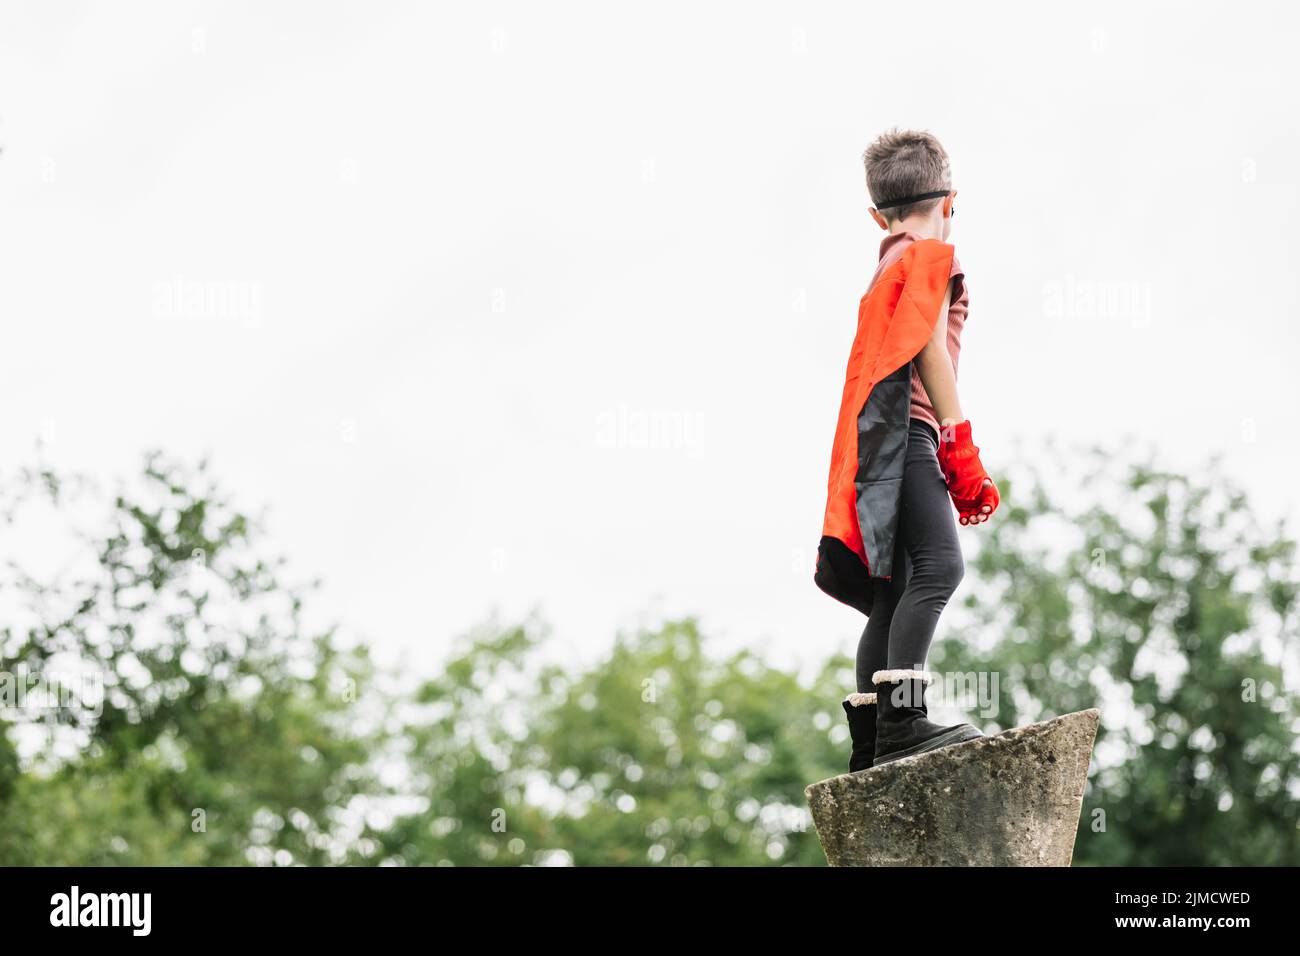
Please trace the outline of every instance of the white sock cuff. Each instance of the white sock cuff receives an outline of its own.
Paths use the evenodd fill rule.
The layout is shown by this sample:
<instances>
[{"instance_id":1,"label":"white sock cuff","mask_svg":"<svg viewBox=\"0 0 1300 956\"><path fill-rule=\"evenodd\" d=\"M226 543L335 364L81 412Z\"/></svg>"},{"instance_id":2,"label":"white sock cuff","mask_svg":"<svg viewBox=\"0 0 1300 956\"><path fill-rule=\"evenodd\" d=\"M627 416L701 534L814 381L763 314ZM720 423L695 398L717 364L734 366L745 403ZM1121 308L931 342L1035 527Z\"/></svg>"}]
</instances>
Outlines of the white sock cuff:
<instances>
[{"instance_id":1,"label":"white sock cuff","mask_svg":"<svg viewBox=\"0 0 1300 956\"><path fill-rule=\"evenodd\" d=\"M878 685L887 683L892 684L907 680L920 680L927 684L933 683L936 674L927 671L906 669L896 669L894 670L882 670L874 672L872 676L872 683Z\"/></svg>"},{"instance_id":2,"label":"white sock cuff","mask_svg":"<svg viewBox=\"0 0 1300 956\"><path fill-rule=\"evenodd\" d=\"M867 705L873 705L877 703L877 696L875 692L869 693L855 693L848 695L845 699L850 705L855 707Z\"/></svg>"}]
</instances>

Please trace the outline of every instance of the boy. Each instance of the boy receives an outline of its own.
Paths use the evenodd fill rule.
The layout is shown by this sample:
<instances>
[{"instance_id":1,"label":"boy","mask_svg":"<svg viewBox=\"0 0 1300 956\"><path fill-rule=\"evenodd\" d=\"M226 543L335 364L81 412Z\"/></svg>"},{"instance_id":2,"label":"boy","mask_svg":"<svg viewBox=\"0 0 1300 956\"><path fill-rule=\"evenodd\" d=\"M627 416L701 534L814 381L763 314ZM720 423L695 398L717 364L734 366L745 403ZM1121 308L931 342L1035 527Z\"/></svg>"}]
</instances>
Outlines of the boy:
<instances>
[{"instance_id":1,"label":"boy","mask_svg":"<svg viewBox=\"0 0 1300 956\"><path fill-rule=\"evenodd\" d=\"M834 443L823 532L814 580L823 591L869 616L855 659L857 691L843 702L853 743L850 773L980 736L969 723L943 727L927 719L924 662L940 615L965 570L951 507L964 525L986 522L999 505L998 491L981 464L958 399L956 369L969 300L963 271L948 243L955 196L947 154L936 138L926 132L891 130L873 142L863 156L874 221L889 234L881 243L879 265L861 304Z\"/></svg>"}]
</instances>

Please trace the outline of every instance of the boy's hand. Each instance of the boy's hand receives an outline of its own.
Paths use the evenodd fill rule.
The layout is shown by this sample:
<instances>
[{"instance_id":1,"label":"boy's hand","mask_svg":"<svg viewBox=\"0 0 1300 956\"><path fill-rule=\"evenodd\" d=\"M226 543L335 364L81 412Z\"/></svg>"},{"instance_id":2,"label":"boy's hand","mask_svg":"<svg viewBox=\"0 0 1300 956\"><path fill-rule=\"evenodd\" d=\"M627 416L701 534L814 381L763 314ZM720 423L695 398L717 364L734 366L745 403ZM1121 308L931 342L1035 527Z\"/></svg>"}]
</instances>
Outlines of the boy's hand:
<instances>
[{"instance_id":1,"label":"boy's hand","mask_svg":"<svg viewBox=\"0 0 1300 956\"><path fill-rule=\"evenodd\" d=\"M941 427L938 455L940 467L962 525L979 524L987 520L1000 504L1000 494L979 459L979 450L972 442L970 421L964 420L954 425Z\"/></svg>"},{"instance_id":2,"label":"boy's hand","mask_svg":"<svg viewBox=\"0 0 1300 956\"><path fill-rule=\"evenodd\" d=\"M987 521L1000 502L998 489L991 479L985 479L980 495L975 500L959 499L954 496L954 503L959 512L959 521L964 525L974 525Z\"/></svg>"}]
</instances>

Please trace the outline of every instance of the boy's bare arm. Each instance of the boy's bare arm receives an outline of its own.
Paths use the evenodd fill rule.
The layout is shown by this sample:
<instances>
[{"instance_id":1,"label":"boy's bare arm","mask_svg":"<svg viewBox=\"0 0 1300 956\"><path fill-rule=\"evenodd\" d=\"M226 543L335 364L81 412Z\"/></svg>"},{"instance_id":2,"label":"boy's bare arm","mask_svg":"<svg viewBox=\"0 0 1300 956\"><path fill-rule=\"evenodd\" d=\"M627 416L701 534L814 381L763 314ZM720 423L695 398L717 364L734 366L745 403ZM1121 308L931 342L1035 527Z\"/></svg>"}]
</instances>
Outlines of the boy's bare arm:
<instances>
[{"instance_id":1,"label":"boy's bare arm","mask_svg":"<svg viewBox=\"0 0 1300 956\"><path fill-rule=\"evenodd\" d=\"M958 423L964 419L959 401L955 374L947 345L947 318L955 281L950 281L931 337L916 358L917 371L931 403L941 424Z\"/></svg>"}]
</instances>

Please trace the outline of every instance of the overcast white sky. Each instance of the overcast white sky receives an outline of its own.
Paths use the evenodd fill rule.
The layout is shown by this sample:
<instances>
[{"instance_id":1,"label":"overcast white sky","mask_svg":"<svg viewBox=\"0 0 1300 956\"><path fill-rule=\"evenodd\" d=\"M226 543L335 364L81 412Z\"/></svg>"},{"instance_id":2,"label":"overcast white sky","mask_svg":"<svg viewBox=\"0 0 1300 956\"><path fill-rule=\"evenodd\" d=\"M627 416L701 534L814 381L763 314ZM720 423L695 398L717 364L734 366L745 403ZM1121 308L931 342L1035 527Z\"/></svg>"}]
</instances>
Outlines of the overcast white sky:
<instances>
[{"instance_id":1,"label":"overcast white sky","mask_svg":"<svg viewBox=\"0 0 1300 956\"><path fill-rule=\"evenodd\" d=\"M874 135L895 123L933 129L951 152L959 196L953 237L972 292L959 385L989 467L1042 439L1147 441L1178 466L1221 452L1267 514L1295 514L1297 319L1298 22L1295 4L1027 4L569 3L6 3L0 11L0 297L0 457L9 471L44 435L54 462L107 478L135 469L145 448L212 458L216 473L248 507L269 506L272 541L301 572L325 577L324 607L380 647L426 662L496 607L507 620L537 606L576 653L596 653L620 627L693 612L723 641L811 659L852 645L861 622L811 586L832 431L859 299L874 268L880 235L869 219L859 155Z\"/></svg>"}]
</instances>

